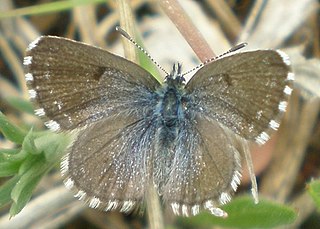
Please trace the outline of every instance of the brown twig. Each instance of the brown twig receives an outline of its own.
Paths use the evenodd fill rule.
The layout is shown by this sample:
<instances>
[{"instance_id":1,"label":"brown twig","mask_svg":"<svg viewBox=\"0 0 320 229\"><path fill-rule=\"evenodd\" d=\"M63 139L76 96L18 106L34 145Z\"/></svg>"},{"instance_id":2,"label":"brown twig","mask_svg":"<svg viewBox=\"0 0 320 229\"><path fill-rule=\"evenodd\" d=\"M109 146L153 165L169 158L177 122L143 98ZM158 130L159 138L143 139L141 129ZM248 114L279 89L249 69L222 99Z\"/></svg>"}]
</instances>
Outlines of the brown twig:
<instances>
[{"instance_id":1,"label":"brown twig","mask_svg":"<svg viewBox=\"0 0 320 229\"><path fill-rule=\"evenodd\" d=\"M175 25L185 39L189 44L200 60L203 62L215 56L216 56L206 41L190 19L186 14L183 9L180 5L177 0L160 0L159 2L161 7L165 13Z\"/></svg>"}]
</instances>

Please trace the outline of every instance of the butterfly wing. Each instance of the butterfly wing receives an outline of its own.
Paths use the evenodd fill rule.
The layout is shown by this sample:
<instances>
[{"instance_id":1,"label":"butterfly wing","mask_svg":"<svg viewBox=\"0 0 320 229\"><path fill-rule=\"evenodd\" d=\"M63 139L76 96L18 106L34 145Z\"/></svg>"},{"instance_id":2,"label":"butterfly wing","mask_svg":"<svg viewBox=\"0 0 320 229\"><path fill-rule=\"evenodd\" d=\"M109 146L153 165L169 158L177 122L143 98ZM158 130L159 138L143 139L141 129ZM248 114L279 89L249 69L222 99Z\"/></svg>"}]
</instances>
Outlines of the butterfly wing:
<instances>
[{"instance_id":1,"label":"butterfly wing","mask_svg":"<svg viewBox=\"0 0 320 229\"><path fill-rule=\"evenodd\" d=\"M68 130L77 128L78 136L69 152L61 163L61 168L67 187L74 190L76 196L89 202L90 207L108 210L116 209L127 212L140 206L151 170L148 164L153 151L152 140L154 128L149 128L150 122L145 122L152 113L152 109L155 105L154 91L160 84L145 70L133 63L98 48L64 38L45 36L38 39L29 45L24 61L27 82L31 98L38 104L37 114L48 118L47 126L53 130Z\"/></svg>"},{"instance_id":2,"label":"butterfly wing","mask_svg":"<svg viewBox=\"0 0 320 229\"><path fill-rule=\"evenodd\" d=\"M143 103L142 98L148 98L159 84L150 74L139 66L133 63L99 48L91 46L64 38L48 36L44 36L39 38L29 45L24 60L27 84L29 89L30 96L38 106L36 114L46 117L50 120L46 124L51 130L60 130L73 129L77 127L81 127L105 117L121 112L131 112L138 105L135 103Z\"/></svg>"},{"instance_id":3,"label":"butterfly wing","mask_svg":"<svg viewBox=\"0 0 320 229\"><path fill-rule=\"evenodd\" d=\"M169 175L168 181L163 189L164 191L163 197L166 202L170 204L175 214L187 216L198 214L201 209L206 209L216 216L226 216L225 212L218 208L219 205L227 203L231 200L231 196L236 190L240 182L241 174L241 167L239 154L227 132L215 121L206 119L198 115L193 122L186 120L180 128L179 138L177 140L175 148L175 155L172 164L172 169Z\"/></svg>"},{"instance_id":4,"label":"butterfly wing","mask_svg":"<svg viewBox=\"0 0 320 229\"><path fill-rule=\"evenodd\" d=\"M66 187L74 191L76 197L89 203L89 207L105 210L119 210L123 212L129 212L140 207L144 197L146 189L150 183L152 158L154 147L153 141L156 129L151 123L144 118L140 119L134 115L116 115L97 122L80 132L70 151L61 163L61 167L62 173L65 178L65 183Z\"/></svg>"},{"instance_id":5,"label":"butterfly wing","mask_svg":"<svg viewBox=\"0 0 320 229\"><path fill-rule=\"evenodd\" d=\"M240 53L219 59L201 68L193 77L186 86L186 89L194 100L194 111L207 117L218 121L230 129L237 134L247 139L255 141L262 144L269 139L269 130L278 128L281 115L286 108L288 97L292 91L291 86L293 75L290 70L288 57L282 51L264 50Z\"/></svg>"}]
</instances>

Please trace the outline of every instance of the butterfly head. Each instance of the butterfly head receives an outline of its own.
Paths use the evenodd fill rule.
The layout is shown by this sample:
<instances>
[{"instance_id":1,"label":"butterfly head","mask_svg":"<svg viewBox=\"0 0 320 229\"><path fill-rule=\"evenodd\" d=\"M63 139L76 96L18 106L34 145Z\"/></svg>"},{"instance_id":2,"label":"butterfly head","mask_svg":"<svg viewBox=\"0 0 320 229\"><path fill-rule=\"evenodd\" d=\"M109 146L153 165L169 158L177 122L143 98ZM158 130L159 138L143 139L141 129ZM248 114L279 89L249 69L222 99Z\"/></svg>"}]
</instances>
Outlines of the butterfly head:
<instances>
[{"instance_id":1,"label":"butterfly head","mask_svg":"<svg viewBox=\"0 0 320 229\"><path fill-rule=\"evenodd\" d=\"M179 63L175 63L173 66L171 73L168 75L166 77L165 81L168 86L180 87L181 86L185 85L185 79L182 74L181 69L182 71L182 65Z\"/></svg>"}]
</instances>

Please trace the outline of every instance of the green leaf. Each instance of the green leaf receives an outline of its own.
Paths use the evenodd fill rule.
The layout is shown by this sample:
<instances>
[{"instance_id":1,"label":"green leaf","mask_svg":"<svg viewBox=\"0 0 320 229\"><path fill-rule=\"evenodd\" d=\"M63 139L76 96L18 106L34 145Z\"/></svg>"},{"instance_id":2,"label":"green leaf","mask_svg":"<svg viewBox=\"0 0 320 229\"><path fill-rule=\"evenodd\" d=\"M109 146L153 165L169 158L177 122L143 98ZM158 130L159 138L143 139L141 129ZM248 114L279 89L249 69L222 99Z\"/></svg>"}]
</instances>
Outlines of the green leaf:
<instances>
[{"instance_id":1,"label":"green leaf","mask_svg":"<svg viewBox=\"0 0 320 229\"><path fill-rule=\"evenodd\" d=\"M19 153L20 151L20 149L0 149L0 155L14 155Z\"/></svg>"},{"instance_id":2,"label":"green leaf","mask_svg":"<svg viewBox=\"0 0 320 229\"><path fill-rule=\"evenodd\" d=\"M13 188L16 184L18 181L20 177L19 176L15 176L13 177L0 186L0 207L2 207L6 204L8 204L11 200L11 192Z\"/></svg>"},{"instance_id":3,"label":"green leaf","mask_svg":"<svg viewBox=\"0 0 320 229\"><path fill-rule=\"evenodd\" d=\"M6 150L4 149L0 150L0 176L7 176L16 175L14 180L7 183L0 187L0 203L6 204L12 201L10 212L11 216L20 212L30 199L34 190L41 179L60 159L67 148L72 142L75 132L71 134L61 133L58 134L47 131L35 132L31 129L26 135L22 143L22 149Z\"/></svg>"},{"instance_id":4,"label":"green leaf","mask_svg":"<svg viewBox=\"0 0 320 229\"><path fill-rule=\"evenodd\" d=\"M30 199L32 195L32 193L36 186L49 169L50 168L43 158L41 159L43 160L34 160L31 167L27 170L25 170L25 173L21 175L21 178L17 183L12 190L11 195L12 200L14 201L11 207L10 211L10 215L12 216L20 212L22 209ZM31 165L30 161L32 160L28 160Z\"/></svg>"},{"instance_id":5,"label":"green leaf","mask_svg":"<svg viewBox=\"0 0 320 229\"><path fill-rule=\"evenodd\" d=\"M20 167L21 179L17 183L12 190L11 194L11 198L13 202L10 209L10 215L12 216L18 214L28 202L32 195L33 190L34 190L41 179L52 167L52 163L46 163L43 155L35 155L37 156L32 155L29 159L28 157L23 169L23 166Z\"/></svg>"},{"instance_id":6,"label":"green leaf","mask_svg":"<svg viewBox=\"0 0 320 229\"><path fill-rule=\"evenodd\" d=\"M18 148L19 152L20 153L14 154L3 154L3 159L0 161L11 162L18 162L18 161L20 162L24 160L28 155L26 151L19 149Z\"/></svg>"},{"instance_id":7,"label":"green leaf","mask_svg":"<svg viewBox=\"0 0 320 229\"><path fill-rule=\"evenodd\" d=\"M213 216L208 213L203 213L194 217L180 219L181 223L186 226L191 225L195 227L195 228L208 226L217 225L224 227L245 228L270 228L278 226L292 223L296 218L296 214L294 210L284 205L269 201L265 200L260 200L260 204L255 204L250 196L245 196L236 198L227 205L223 206L223 210L225 210L228 214L228 218L221 218Z\"/></svg>"},{"instance_id":8,"label":"green leaf","mask_svg":"<svg viewBox=\"0 0 320 229\"><path fill-rule=\"evenodd\" d=\"M34 109L31 102L22 98L18 97L6 97L5 100L13 107L19 110L20 111L25 112L30 114L34 114Z\"/></svg>"},{"instance_id":9,"label":"green leaf","mask_svg":"<svg viewBox=\"0 0 320 229\"><path fill-rule=\"evenodd\" d=\"M10 216L13 216L17 214L23 209L30 199L32 195L33 191L37 185L40 181L42 177L43 176L39 176L37 177L33 177L33 179L28 180L28 183L26 183L22 190L23 192L22 191L18 197L17 195L16 201L13 202L10 209ZM11 192L11 197L13 196Z\"/></svg>"},{"instance_id":10,"label":"green leaf","mask_svg":"<svg viewBox=\"0 0 320 229\"><path fill-rule=\"evenodd\" d=\"M24 161L22 163L19 168L18 174L21 175L22 175L32 168L39 160L41 160L42 155L38 156L30 155L28 155Z\"/></svg>"},{"instance_id":11,"label":"green leaf","mask_svg":"<svg viewBox=\"0 0 320 229\"><path fill-rule=\"evenodd\" d=\"M58 161L61 157L65 150L69 145L73 141L71 141L73 134L60 134L49 132L50 131L42 132L40 136L39 133L30 131L26 138L30 138L30 140L26 140L25 149L21 151L31 150L31 151L42 152L40 153L29 153L21 165L18 174L22 177L13 189L11 193L11 197L13 201L10 211L10 215L14 215L20 212L30 199L33 191L41 179Z\"/></svg>"},{"instance_id":12,"label":"green leaf","mask_svg":"<svg viewBox=\"0 0 320 229\"><path fill-rule=\"evenodd\" d=\"M21 163L17 162L1 162L0 165L0 177L6 177L14 175L18 173L19 169Z\"/></svg>"},{"instance_id":13,"label":"green leaf","mask_svg":"<svg viewBox=\"0 0 320 229\"><path fill-rule=\"evenodd\" d=\"M49 132L48 130L48 132L35 140L35 144L38 149L44 152L44 155L46 159L46 161L51 162L58 161L62 156L65 152L65 151L72 142L73 137L74 139L74 134L70 133L58 133L60 134Z\"/></svg>"},{"instance_id":14,"label":"green leaf","mask_svg":"<svg viewBox=\"0 0 320 229\"><path fill-rule=\"evenodd\" d=\"M140 66L147 70L147 71L151 73L151 74L159 83L163 83L163 78L160 74L157 67L155 65L150 59L147 55L139 50L138 51L138 57ZM142 47L143 47L142 40L139 33L136 33L137 43Z\"/></svg>"},{"instance_id":15,"label":"green leaf","mask_svg":"<svg viewBox=\"0 0 320 229\"><path fill-rule=\"evenodd\" d=\"M36 136L33 134L33 130L31 128L30 130L24 139L23 143L22 144L22 149L31 154L39 154L43 151L38 150L36 146L35 145L35 140Z\"/></svg>"},{"instance_id":16,"label":"green leaf","mask_svg":"<svg viewBox=\"0 0 320 229\"><path fill-rule=\"evenodd\" d=\"M57 1L43 4L39 4L32 6L13 10L0 12L0 18L13 17L28 15L42 14L47 13L51 13L53 12L67 10L73 8L73 7L88 4L94 4L98 3L105 2L105 0L71 0L67 1Z\"/></svg>"},{"instance_id":17,"label":"green leaf","mask_svg":"<svg viewBox=\"0 0 320 229\"><path fill-rule=\"evenodd\" d=\"M24 138L26 134L27 133L16 126L9 122L9 121L6 117L1 111L0 113L0 130L7 139L13 142L20 144L22 144Z\"/></svg>"},{"instance_id":18,"label":"green leaf","mask_svg":"<svg viewBox=\"0 0 320 229\"><path fill-rule=\"evenodd\" d=\"M17 155L20 151L20 149L0 149L0 162L7 161L9 157L10 158L13 155Z\"/></svg>"},{"instance_id":19,"label":"green leaf","mask_svg":"<svg viewBox=\"0 0 320 229\"><path fill-rule=\"evenodd\" d=\"M307 186L307 188L308 192L313 199L318 210L320 211L320 180L318 179L316 180L314 180L310 182Z\"/></svg>"}]
</instances>

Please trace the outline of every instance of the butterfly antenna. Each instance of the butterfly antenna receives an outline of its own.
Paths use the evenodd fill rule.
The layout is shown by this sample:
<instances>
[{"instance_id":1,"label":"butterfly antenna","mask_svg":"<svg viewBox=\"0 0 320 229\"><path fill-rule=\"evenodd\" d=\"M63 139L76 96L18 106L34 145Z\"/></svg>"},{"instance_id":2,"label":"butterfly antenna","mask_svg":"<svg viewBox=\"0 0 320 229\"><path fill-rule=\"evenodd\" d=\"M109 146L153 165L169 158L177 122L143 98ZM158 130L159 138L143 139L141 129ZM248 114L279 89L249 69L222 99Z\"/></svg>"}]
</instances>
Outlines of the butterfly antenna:
<instances>
[{"instance_id":1,"label":"butterfly antenna","mask_svg":"<svg viewBox=\"0 0 320 229\"><path fill-rule=\"evenodd\" d=\"M222 57L223 56L232 52L234 52L248 45L246 44L248 43L241 43L233 47L226 52L220 55L209 59L201 63L195 67L188 71L182 74L182 76L186 75L196 70L213 61L217 59Z\"/></svg>"},{"instance_id":2,"label":"butterfly antenna","mask_svg":"<svg viewBox=\"0 0 320 229\"><path fill-rule=\"evenodd\" d=\"M118 31L121 35L127 39L133 44L142 52L152 61L155 65L167 75L169 75L169 73L153 59L149 53L134 40L129 34L120 27L118 26L116 26L116 31Z\"/></svg>"}]
</instances>

